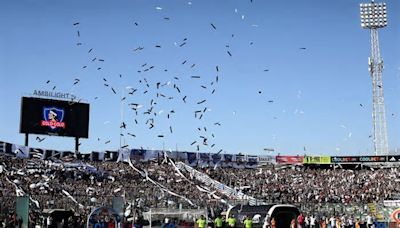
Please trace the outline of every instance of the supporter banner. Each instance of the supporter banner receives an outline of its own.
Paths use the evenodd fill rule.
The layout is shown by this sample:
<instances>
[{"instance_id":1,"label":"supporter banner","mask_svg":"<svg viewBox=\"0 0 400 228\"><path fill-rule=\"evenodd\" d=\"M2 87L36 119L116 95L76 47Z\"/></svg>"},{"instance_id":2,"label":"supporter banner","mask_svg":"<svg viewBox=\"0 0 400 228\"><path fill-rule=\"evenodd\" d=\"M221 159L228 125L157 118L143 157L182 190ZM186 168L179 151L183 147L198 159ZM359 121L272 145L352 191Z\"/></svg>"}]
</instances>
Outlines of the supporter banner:
<instances>
[{"instance_id":1,"label":"supporter banner","mask_svg":"<svg viewBox=\"0 0 400 228\"><path fill-rule=\"evenodd\" d=\"M104 161L105 157L105 151L100 151L99 154L99 159L100 161Z\"/></svg>"},{"instance_id":2,"label":"supporter banner","mask_svg":"<svg viewBox=\"0 0 400 228\"><path fill-rule=\"evenodd\" d=\"M400 155L384 156L281 156L279 155L275 157L268 155L255 156L238 154L222 154L169 151L167 153L170 158L183 161L193 166L202 165L213 165L217 164L223 167L253 167L264 164L275 162L281 164L337 164L342 163L346 164L357 163L369 163L400 162ZM159 159L164 159L163 151L157 150L132 149L124 148L124 150L116 151L96 151L86 154L77 154L77 158L81 160L104 161L126 161L130 158L135 161L145 161ZM22 158L57 159L65 160L75 156L75 152L68 151L48 150L37 148L32 148L0 141L0 153L4 153L10 155Z\"/></svg>"},{"instance_id":3,"label":"supporter banner","mask_svg":"<svg viewBox=\"0 0 400 228\"><path fill-rule=\"evenodd\" d=\"M43 152L43 159L58 158L56 159L60 158L61 155L62 154L57 151L53 150L46 150L44 151Z\"/></svg>"},{"instance_id":4,"label":"supporter banner","mask_svg":"<svg viewBox=\"0 0 400 228\"><path fill-rule=\"evenodd\" d=\"M210 160L211 162L210 157L210 153L198 153L199 157L198 164L198 166L203 167L208 167L209 165Z\"/></svg>"},{"instance_id":5,"label":"supporter banner","mask_svg":"<svg viewBox=\"0 0 400 228\"><path fill-rule=\"evenodd\" d=\"M0 153L2 153L13 154L12 149L12 144L0 141Z\"/></svg>"},{"instance_id":6,"label":"supporter banner","mask_svg":"<svg viewBox=\"0 0 400 228\"><path fill-rule=\"evenodd\" d=\"M236 162L240 163L245 162L246 162L246 156L241 154L237 154L236 157Z\"/></svg>"},{"instance_id":7,"label":"supporter banner","mask_svg":"<svg viewBox=\"0 0 400 228\"><path fill-rule=\"evenodd\" d=\"M42 149L34 148L29 148L29 154L30 158L44 159L44 151Z\"/></svg>"},{"instance_id":8,"label":"supporter banner","mask_svg":"<svg viewBox=\"0 0 400 228\"><path fill-rule=\"evenodd\" d=\"M103 157L104 161L117 161L117 155L114 155L114 152L110 151L104 151ZM114 158L115 156L115 160L113 160ZM116 153L118 154L117 151Z\"/></svg>"},{"instance_id":9,"label":"supporter banner","mask_svg":"<svg viewBox=\"0 0 400 228\"><path fill-rule=\"evenodd\" d=\"M181 161L186 161L188 159L187 154L187 152L177 152L177 159Z\"/></svg>"},{"instance_id":10,"label":"supporter banner","mask_svg":"<svg viewBox=\"0 0 400 228\"><path fill-rule=\"evenodd\" d=\"M304 156L303 164L331 164L331 156Z\"/></svg>"},{"instance_id":11,"label":"supporter banner","mask_svg":"<svg viewBox=\"0 0 400 228\"><path fill-rule=\"evenodd\" d=\"M228 163L231 162L233 162L233 155L229 154L224 154L224 161Z\"/></svg>"},{"instance_id":12,"label":"supporter banner","mask_svg":"<svg viewBox=\"0 0 400 228\"><path fill-rule=\"evenodd\" d=\"M302 164L303 162L304 157L302 156L276 156L276 162L279 164Z\"/></svg>"},{"instance_id":13,"label":"supporter banner","mask_svg":"<svg viewBox=\"0 0 400 228\"><path fill-rule=\"evenodd\" d=\"M259 157L255 156L248 155L247 157L247 161L246 168L256 168L258 165L258 158Z\"/></svg>"},{"instance_id":14,"label":"supporter banner","mask_svg":"<svg viewBox=\"0 0 400 228\"><path fill-rule=\"evenodd\" d=\"M222 160L223 158L223 162L220 163L221 167L233 167L234 163L235 165L236 159L236 155L230 154L224 154Z\"/></svg>"},{"instance_id":15,"label":"supporter banner","mask_svg":"<svg viewBox=\"0 0 400 228\"><path fill-rule=\"evenodd\" d=\"M241 168L245 168L246 166L247 160L246 156L241 154L238 154L234 157L236 157L235 162L231 164L231 167L241 169Z\"/></svg>"},{"instance_id":16,"label":"supporter banner","mask_svg":"<svg viewBox=\"0 0 400 228\"><path fill-rule=\"evenodd\" d=\"M165 152L167 153L167 154L169 158L176 159L174 160L180 159L181 155L182 156L181 154L185 155L183 156L186 157L186 153L175 151L170 150ZM159 157L163 157L163 151L159 151Z\"/></svg>"},{"instance_id":17,"label":"supporter banner","mask_svg":"<svg viewBox=\"0 0 400 228\"><path fill-rule=\"evenodd\" d=\"M197 154L195 153L187 152L187 157L189 165L197 165Z\"/></svg>"},{"instance_id":18,"label":"supporter banner","mask_svg":"<svg viewBox=\"0 0 400 228\"><path fill-rule=\"evenodd\" d=\"M61 156L61 157L65 158L63 157L70 157L75 155L75 152L69 151L62 151ZM115 153L117 153L116 151Z\"/></svg>"},{"instance_id":19,"label":"supporter banner","mask_svg":"<svg viewBox=\"0 0 400 228\"><path fill-rule=\"evenodd\" d=\"M90 160L90 154L89 153L85 154L83 154L79 153L78 155L77 153L77 158L81 160L87 161ZM119 157L119 152L118 155Z\"/></svg>"},{"instance_id":20,"label":"supporter banner","mask_svg":"<svg viewBox=\"0 0 400 228\"><path fill-rule=\"evenodd\" d=\"M95 151L85 154L68 151L48 150L37 148L32 148L0 141L0 153L6 153L10 155L22 158L54 159L60 159L64 161L68 161L74 157L80 160L89 161L128 162L129 158L134 161L146 161L164 158L164 151L158 150L132 149L126 148L116 151ZM258 166L258 156L244 155L240 154L236 155L232 154L206 153L185 152L173 151L168 151L167 154L171 158L184 161L193 166L201 165L202 166L214 165L218 164L225 167L249 168ZM270 160L272 158L264 157Z\"/></svg>"},{"instance_id":21,"label":"supporter banner","mask_svg":"<svg viewBox=\"0 0 400 228\"><path fill-rule=\"evenodd\" d=\"M99 153L97 152L91 152L90 160L93 161L99 161ZM45 154L45 158L47 158L47 157Z\"/></svg>"},{"instance_id":22,"label":"supporter banner","mask_svg":"<svg viewBox=\"0 0 400 228\"><path fill-rule=\"evenodd\" d=\"M105 151L104 160L107 161L117 161L118 157L118 152L116 151ZM64 157L64 154L63 155Z\"/></svg>"},{"instance_id":23,"label":"supporter banner","mask_svg":"<svg viewBox=\"0 0 400 228\"><path fill-rule=\"evenodd\" d=\"M118 151L118 155L117 162L128 162L130 158L130 150L126 148L122 148Z\"/></svg>"},{"instance_id":24,"label":"supporter banner","mask_svg":"<svg viewBox=\"0 0 400 228\"><path fill-rule=\"evenodd\" d=\"M7 143L0 141L0 153L5 153L5 149L6 145L5 144Z\"/></svg>"},{"instance_id":25,"label":"supporter banner","mask_svg":"<svg viewBox=\"0 0 400 228\"><path fill-rule=\"evenodd\" d=\"M210 153L199 153L199 157L201 161L210 161Z\"/></svg>"},{"instance_id":26,"label":"supporter banner","mask_svg":"<svg viewBox=\"0 0 400 228\"><path fill-rule=\"evenodd\" d=\"M254 164L258 163L258 157L256 156L248 155L247 158L248 163Z\"/></svg>"},{"instance_id":27,"label":"supporter banner","mask_svg":"<svg viewBox=\"0 0 400 228\"><path fill-rule=\"evenodd\" d=\"M146 150L144 154L144 156L143 160L146 161L152 160L156 160L160 157L163 156L163 151L159 150ZM169 153L168 151L168 156L173 157L172 153Z\"/></svg>"},{"instance_id":28,"label":"supporter banner","mask_svg":"<svg viewBox=\"0 0 400 228\"><path fill-rule=\"evenodd\" d=\"M101 152L92 152L91 155L91 161L104 161L104 157L105 153L104 151L99 151ZM54 158L54 155L53 156Z\"/></svg>"},{"instance_id":29,"label":"supporter banner","mask_svg":"<svg viewBox=\"0 0 400 228\"><path fill-rule=\"evenodd\" d=\"M387 161L387 157L385 156L334 156L332 157L331 158L331 162L334 163L368 163L385 162Z\"/></svg>"},{"instance_id":30,"label":"supporter banner","mask_svg":"<svg viewBox=\"0 0 400 228\"><path fill-rule=\"evenodd\" d=\"M221 155L219 154L213 154L211 155L213 163L216 164L221 161Z\"/></svg>"},{"instance_id":31,"label":"supporter banner","mask_svg":"<svg viewBox=\"0 0 400 228\"><path fill-rule=\"evenodd\" d=\"M130 158L136 161L139 161L144 160L145 156L146 150L142 149L132 149L131 152L130 156L132 157Z\"/></svg>"},{"instance_id":32,"label":"supporter banner","mask_svg":"<svg viewBox=\"0 0 400 228\"><path fill-rule=\"evenodd\" d=\"M29 148L25 146L22 146L13 144L12 147L12 151L14 151L15 155L20 158L29 158Z\"/></svg>"}]
</instances>

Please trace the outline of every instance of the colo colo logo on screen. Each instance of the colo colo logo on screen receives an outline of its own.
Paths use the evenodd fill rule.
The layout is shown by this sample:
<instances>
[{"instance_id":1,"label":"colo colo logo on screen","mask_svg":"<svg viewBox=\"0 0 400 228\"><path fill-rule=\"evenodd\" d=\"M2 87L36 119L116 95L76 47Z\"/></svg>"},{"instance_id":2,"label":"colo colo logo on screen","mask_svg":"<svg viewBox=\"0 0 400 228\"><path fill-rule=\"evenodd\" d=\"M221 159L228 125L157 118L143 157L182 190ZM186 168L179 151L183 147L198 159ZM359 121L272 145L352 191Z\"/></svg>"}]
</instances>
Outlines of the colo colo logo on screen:
<instances>
[{"instance_id":1,"label":"colo colo logo on screen","mask_svg":"<svg viewBox=\"0 0 400 228\"><path fill-rule=\"evenodd\" d=\"M43 119L45 119L41 121L41 126L46 126L52 129L53 130L59 128L65 128L65 122L63 122L64 115L64 111L63 109L59 109L55 107L44 107L43 110Z\"/></svg>"}]
</instances>

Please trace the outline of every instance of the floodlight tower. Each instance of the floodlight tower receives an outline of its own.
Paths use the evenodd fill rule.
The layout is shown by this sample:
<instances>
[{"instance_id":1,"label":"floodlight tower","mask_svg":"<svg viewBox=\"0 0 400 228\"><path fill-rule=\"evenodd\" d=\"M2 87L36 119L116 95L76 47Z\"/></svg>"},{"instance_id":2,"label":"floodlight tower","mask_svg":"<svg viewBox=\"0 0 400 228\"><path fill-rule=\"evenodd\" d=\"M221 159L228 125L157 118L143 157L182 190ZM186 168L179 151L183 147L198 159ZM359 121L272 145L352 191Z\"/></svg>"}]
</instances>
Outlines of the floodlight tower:
<instances>
[{"instance_id":1,"label":"floodlight tower","mask_svg":"<svg viewBox=\"0 0 400 228\"><path fill-rule=\"evenodd\" d=\"M373 108L372 112L373 122L373 134L374 150L377 155L387 155L389 151L388 146L387 128L386 119L384 100L383 83L382 79L383 61L380 55L380 52L378 36L378 28L382 28L387 26L386 3L377 3L372 0L371 3L366 3L360 4L361 23L361 27L365 29L370 29L371 39L371 57L368 58L369 70L371 76L373 89Z\"/></svg>"}]
</instances>

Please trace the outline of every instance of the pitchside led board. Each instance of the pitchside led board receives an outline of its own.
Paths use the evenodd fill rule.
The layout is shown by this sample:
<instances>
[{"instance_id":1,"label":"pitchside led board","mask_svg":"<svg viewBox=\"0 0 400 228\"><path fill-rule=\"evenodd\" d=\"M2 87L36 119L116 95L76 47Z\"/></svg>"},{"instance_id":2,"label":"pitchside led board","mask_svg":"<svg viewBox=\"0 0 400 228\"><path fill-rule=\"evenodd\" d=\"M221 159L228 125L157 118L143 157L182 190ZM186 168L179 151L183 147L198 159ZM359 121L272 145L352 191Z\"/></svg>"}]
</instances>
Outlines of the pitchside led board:
<instances>
[{"instance_id":1,"label":"pitchside led board","mask_svg":"<svg viewBox=\"0 0 400 228\"><path fill-rule=\"evenodd\" d=\"M89 104L68 101L47 99L30 97L22 97L21 112L20 131L21 133L53 135L58 136L67 136L81 138L88 138L89 114Z\"/></svg>"}]
</instances>

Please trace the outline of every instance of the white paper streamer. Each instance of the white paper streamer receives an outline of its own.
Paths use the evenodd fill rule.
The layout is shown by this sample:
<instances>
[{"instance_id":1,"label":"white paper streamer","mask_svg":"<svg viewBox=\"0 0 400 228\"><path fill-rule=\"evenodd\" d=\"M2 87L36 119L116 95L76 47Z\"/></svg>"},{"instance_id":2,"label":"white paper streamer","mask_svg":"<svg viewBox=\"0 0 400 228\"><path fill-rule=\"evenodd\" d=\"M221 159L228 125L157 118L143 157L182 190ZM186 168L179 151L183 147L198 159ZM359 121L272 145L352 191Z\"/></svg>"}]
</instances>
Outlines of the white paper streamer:
<instances>
[{"instance_id":1,"label":"white paper streamer","mask_svg":"<svg viewBox=\"0 0 400 228\"><path fill-rule=\"evenodd\" d=\"M149 177L148 176L147 172L140 171L140 170L135 167L134 166L129 158L128 162L131 167L137 172L141 174L144 178L160 188L163 191L169 193L169 194L180 198L186 201L192 206L196 206L193 202L185 197L171 191L167 188L159 183L153 180Z\"/></svg>"},{"instance_id":2,"label":"white paper streamer","mask_svg":"<svg viewBox=\"0 0 400 228\"><path fill-rule=\"evenodd\" d=\"M62 190L62 194L63 193L74 202L79 205L80 208L84 208L84 206L76 201L76 199L71 196L70 193L66 192L68 191Z\"/></svg>"}]
</instances>

